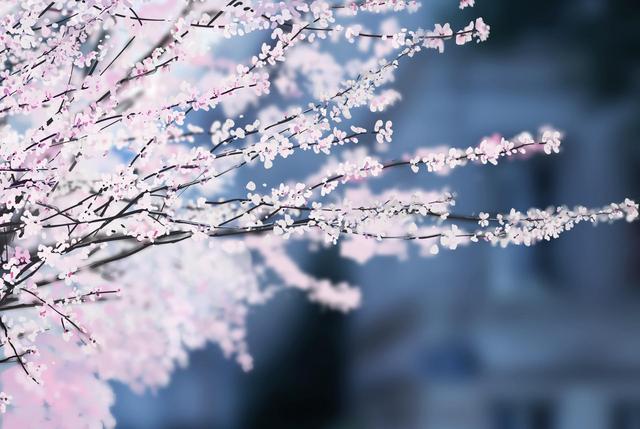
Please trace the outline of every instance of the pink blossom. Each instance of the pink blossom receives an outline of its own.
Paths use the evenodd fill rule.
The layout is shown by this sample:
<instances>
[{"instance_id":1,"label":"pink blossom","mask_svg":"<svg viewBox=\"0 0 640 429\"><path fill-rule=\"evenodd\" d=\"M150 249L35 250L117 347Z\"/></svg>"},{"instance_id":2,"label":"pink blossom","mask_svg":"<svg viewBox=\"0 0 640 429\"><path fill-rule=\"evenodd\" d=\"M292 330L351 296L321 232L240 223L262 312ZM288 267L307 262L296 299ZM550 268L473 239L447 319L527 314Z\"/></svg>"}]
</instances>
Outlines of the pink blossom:
<instances>
[{"instance_id":1,"label":"pink blossom","mask_svg":"<svg viewBox=\"0 0 640 429\"><path fill-rule=\"evenodd\" d=\"M114 427L110 381L123 382L138 392L167 385L176 366L187 364L189 352L212 342L248 372L254 365L247 338L247 315L253 306L260 305L285 288L297 289L313 302L346 312L360 306L363 294L356 285L312 277L294 261L286 244L302 239L316 246L338 245L343 256L361 263L380 255L406 258L412 245L425 257L436 256L440 251L483 242L498 246L529 245L558 237L578 224L638 220L638 204L629 199L592 209L580 206L495 213L463 214L454 212L455 199L449 191L393 189L373 193L367 185L393 169L440 175L467 165L494 165L527 154L558 154L563 137L559 131L544 128L537 137L525 132L510 139L497 135L463 147L423 148L401 159L382 159L397 132L384 111L402 98L392 87L398 69L426 51L487 40L491 30L481 17L456 30L449 23L433 24L432 30L402 27L404 12L415 12L421 5L413 0L231 2L225 6L211 0L192 2L186 14L180 2L117 0L49 3L11 0L1 6L0 29L0 217L5 235L0 253L0 348L6 368L0 376L0 410L4 427ZM307 179L266 184L256 176L239 183L234 173L274 168L288 178L283 159L314 159L303 166ZM227 54L220 46L254 32L264 43L245 58ZM365 27L365 14L388 14L378 29ZM214 111L222 119L207 123L193 111ZM347 62L333 46L353 47ZM360 110L370 110L377 117L363 120ZM475 0L460 0L460 9L474 6ZM267 271L278 281L265 285Z\"/></svg>"}]
</instances>

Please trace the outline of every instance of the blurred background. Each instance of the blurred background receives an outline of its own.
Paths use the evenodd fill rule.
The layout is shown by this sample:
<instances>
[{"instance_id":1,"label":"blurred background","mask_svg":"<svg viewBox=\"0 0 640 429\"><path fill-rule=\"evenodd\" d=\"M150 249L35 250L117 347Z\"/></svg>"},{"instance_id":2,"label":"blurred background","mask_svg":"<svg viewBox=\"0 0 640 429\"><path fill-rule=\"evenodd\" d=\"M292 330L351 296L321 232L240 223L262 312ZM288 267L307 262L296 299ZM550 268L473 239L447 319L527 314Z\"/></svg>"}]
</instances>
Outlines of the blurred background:
<instances>
[{"instance_id":1,"label":"blurred background","mask_svg":"<svg viewBox=\"0 0 640 429\"><path fill-rule=\"evenodd\" d=\"M594 228L583 224L557 241L528 248L499 249L481 245L440 253L435 259L378 257L364 265L340 258L337 248L301 253L300 262L313 275L361 285L363 293L362 308L348 315L320 308L293 289L277 295L269 304L254 309L249 321L249 340L256 368L246 375L214 345L192 354L189 367L176 372L169 387L140 396L116 384L117 401L114 410L120 429L266 428L593 429L640 429L640 225L621 223ZM566 139L561 155L504 163L494 168L470 166L444 178L429 178L428 187L457 191L460 212L499 211L557 204L598 206L630 197L640 200L640 3L636 0L478 0L476 7L459 14L453 1L428 1L402 25L412 28L449 20L459 28L478 15L492 26L492 36L486 44L451 48L443 56L429 52L415 57L411 66L399 68L395 85L404 99L383 116L394 119L394 148L407 153L417 146L443 145L468 146L495 132L510 136L548 124L565 131ZM425 176L399 172L392 177L399 186L425 186Z\"/></svg>"}]
</instances>

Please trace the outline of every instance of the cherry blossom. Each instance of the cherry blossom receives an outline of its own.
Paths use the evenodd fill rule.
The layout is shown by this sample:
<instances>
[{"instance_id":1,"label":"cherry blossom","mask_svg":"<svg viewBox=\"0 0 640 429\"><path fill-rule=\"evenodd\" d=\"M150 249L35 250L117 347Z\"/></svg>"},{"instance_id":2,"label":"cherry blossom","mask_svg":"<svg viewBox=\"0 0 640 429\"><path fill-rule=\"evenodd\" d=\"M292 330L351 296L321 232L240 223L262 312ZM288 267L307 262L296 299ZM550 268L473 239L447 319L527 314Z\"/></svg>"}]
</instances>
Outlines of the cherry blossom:
<instances>
[{"instance_id":1,"label":"cherry blossom","mask_svg":"<svg viewBox=\"0 0 640 429\"><path fill-rule=\"evenodd\" d=\"M459 7L461 9L463 9L467 7L473 7L475 4L475 0L460 0Z\"/></svg>"},{"instance_id":2,"label":"cherry blossom","mask_svg":"<svg viewBox=\"0 0 640 429\"><path fill-rule=\"evenodd\" d=\"M373 192L368 184L386 176L390 169L404 169L419 174L445 174L467 165L497 165L507 159L520 160L530 155L556 155L562 148L563 133L545 127L537 136L524 132L512 138L491 137L449 148L425 148L417 136L414 154L396 159L383 159L384 151L403 130L395 127L385 111L403 98L392 86L398 68L410 66L413 57L489 39L490 26L477 16L461 29L446 22L430 23L424 28L403 28L401 19L421 6L413 0L313 1L178 1L96 0L7 1L0 4L0 276L0 409L5 427L114 427L110 408L115 400L107 382L116 380L138 391L166 386L175 368L188 363L188 352L212 342L247 372L254 366L246 333L248 312L284 289L297 289L312 301L343 312L359 307L363 296L358 286L313 277L298 266L287 246L301 239L319 245L339 245L341 255L363 263L379 254L407 258L409 245L417 246L422 257L435 257L441 250L479 243L499 246L530 245L558 237L579 224L637 220L638 204L629 199L595 209L558 207L495 213L485 206L477 214L455 212L456 194L448 190L400 189ZM304 152L315 161L305 164L307 179L292 179L283 160L298 159ZM240 179L235 173L275 168L286 179L266 183L256 177ZM235 48L250 33L260 34L260 42L246 54ZM367 28L362 15L386 16L378 27ZM354 53L348 63L336 53L337 43ZM460 0L459 9L474 7L475 0ZM376 118L362 119L362 109Z\"/></svg>"}]
</instances>

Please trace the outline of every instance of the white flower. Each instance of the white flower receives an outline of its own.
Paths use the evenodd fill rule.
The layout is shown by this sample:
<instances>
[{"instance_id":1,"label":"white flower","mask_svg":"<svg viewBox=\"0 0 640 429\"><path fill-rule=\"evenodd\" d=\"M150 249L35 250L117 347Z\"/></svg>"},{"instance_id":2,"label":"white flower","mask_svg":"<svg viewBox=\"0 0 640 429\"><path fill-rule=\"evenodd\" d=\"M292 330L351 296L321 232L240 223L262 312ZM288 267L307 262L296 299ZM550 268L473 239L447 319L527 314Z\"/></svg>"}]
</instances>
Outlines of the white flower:
<instances>
[{"instance_id":1,"label":"white flower","mask_svg":"<svg viewBox=\"0 0 640 429\"><path fill-rule=\"evenodd\" d=\"M480 220L478 222L481 227L487 227L489 224L489 219L490 215L488 213L480 212L479 214L479 218Z\"/></svg>"},{"instance_id":2,"label":"white flower","mask_svg":"<svg viewBox=\"0 0 640 429\"><path fill-rule=\"evenodd\" d=\"M555 130L545 130L542 136L541 141L544 145L544 150L546 154L550 154L554 152L559 154L560 148L562 135L559 131Z\"/></svg>"}]
</instances>

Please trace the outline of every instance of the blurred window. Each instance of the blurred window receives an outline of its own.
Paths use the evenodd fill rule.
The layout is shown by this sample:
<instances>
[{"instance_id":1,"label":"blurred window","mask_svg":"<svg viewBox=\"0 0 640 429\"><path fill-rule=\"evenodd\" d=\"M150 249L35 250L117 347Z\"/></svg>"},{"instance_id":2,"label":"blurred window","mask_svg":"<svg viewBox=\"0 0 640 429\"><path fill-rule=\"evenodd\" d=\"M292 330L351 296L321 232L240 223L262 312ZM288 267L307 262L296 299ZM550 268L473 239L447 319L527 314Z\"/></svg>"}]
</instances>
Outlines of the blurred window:
<instances>
[{"instance_id":1,"label":"blurred window","mask_svg":"<svg viewBox=\"0 0 640 429\"><path fill-rule=\"evenodd\" d=\"M424 371L431 380L436 379L463 379L476 376L480 370L478 358L474 349L468 343L461 341L450 341L436 345L429 350L424 361Z\"/></svg>"},{"instance_id":2,"label":"blurred window","mask_svg":"<svg viewBox=\"0 0 640 429\"><path fill-rule=\"evenodd\" d=\"M520 401L500 401L493 406L492 413L492 429L555 429L555 410L551 401L543 400L522 400Z\"/></svg>"},{"instance_id":3,"label":"blurred window","mask_svg":"<svg viewBox=\"0 0 640 429\"><path fill-rule=\"evenodd\" d=\"M640 401L624 401L614 405L612 413L612 423L611 425L612 429L640 429Z\"/></svg>"}]
</instances>

